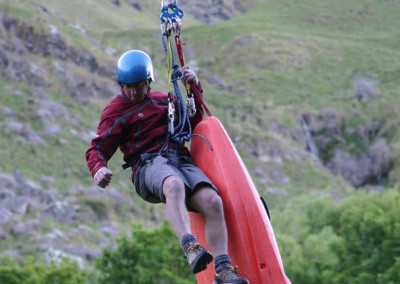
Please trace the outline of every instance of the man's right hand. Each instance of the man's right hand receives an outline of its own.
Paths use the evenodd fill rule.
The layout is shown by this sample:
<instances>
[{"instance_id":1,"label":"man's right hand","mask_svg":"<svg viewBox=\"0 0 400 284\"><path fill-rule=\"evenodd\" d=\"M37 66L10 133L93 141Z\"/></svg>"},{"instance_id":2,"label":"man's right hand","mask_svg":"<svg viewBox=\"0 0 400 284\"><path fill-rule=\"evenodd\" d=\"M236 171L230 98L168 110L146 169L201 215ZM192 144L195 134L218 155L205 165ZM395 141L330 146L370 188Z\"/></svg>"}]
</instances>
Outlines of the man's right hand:
<instances>
[{"instance_id":1,"label":"man's right hand","mask_svg":"<svg viewBox=\"0 0 400 284\"><path fill-rule=\"evenodd\" d=\"M102 188L104 188L109 185L110 181L111 182L112 173L107 167L103 167L99 169L94 176L94 180L96 184L97 185Z\"/></svg>"}]
</instances>

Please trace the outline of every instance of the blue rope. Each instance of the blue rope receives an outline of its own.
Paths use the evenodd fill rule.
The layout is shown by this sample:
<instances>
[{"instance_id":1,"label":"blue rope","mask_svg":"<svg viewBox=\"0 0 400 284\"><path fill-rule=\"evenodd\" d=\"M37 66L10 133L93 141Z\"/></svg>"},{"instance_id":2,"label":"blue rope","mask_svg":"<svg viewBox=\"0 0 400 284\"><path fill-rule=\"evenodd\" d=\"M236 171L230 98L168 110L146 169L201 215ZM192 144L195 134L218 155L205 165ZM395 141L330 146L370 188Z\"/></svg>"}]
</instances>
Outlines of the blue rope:
<instances>
[{"instance_id":1,"label":"blue rope","mask_svg":"<svg viewBox=\"0 0 400 284\"><path fill-rule=\"evenodd\" d=\"M181 145L184 141L190 141L192 134L192 129L187 112L185 103L179 87L178 81L182 78L182 73L180 69L178 64L175 62L173 52L172 55L172 60L173 70L171 78L171 82L173 83L174 89L177 99L177 104L179 116L177 125L174 128L174 135L171 136L171 140ZM167 46L165 42L164 35L162 35L162 41L165 53L168 54ZM189 131L185 132L184 131L185 124L189 127Z\"/></svg>"},{"instance_id":2,"label":"blue rope","mask_svg":"<svg viewBox=\"0 0 400 284\"><path fill-rule=\"evenodd\" d=\"M180 69L178 64L174 60L174 56L172 52L171 56L172 60L173 71L171 75L171 82L173 83L176 96L177 96L177 106L179 110L179 114L178 123L174 128L174 135L170 139L175 142L181 144L185 141L190 141L192 136L198 136L205 141L208 145L211 151L213 151L212 146L206 138L199 134L192 134L192 128L189 117L187 113L186 105L184 101L179 87L178 82L182 77L182 73ZM160 16L161 22L165 24L169 23L173 23L182 18L184 14L182 9L179 8L176 4L171 4L162 7ZM167 46L165 42L164 36L166 37L170 36L170 31L165 30L162 34L162 42L165 53L168 57L168 51ZM189 130L185 132L183 131L186 124ZM171 9L174 12L170 13Z\"/></svg>"}]
</instances>

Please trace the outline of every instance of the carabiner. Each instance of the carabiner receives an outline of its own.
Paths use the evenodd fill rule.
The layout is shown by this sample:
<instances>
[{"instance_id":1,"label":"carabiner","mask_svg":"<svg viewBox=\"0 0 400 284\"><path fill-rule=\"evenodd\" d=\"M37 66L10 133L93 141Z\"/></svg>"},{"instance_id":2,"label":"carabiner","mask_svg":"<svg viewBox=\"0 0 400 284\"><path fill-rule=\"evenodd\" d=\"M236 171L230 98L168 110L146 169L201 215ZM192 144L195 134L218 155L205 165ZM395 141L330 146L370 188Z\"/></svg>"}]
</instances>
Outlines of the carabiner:
<instances>
[{"instance_id":1,"label":"carabiner","mask_svg":"<svg viewBox=\"0 0 400 284\"><path fill-rule=\"evenodd\" d=\"M174 32L175 36L179 36L180 35L181 25L181 19L179 17L175 17L175 22L174 22L172 27L173 27Z\"/></svg>"},{"instance_id":2,"label":"carabiner","mask_svg":"<svg viewBox=\"0 0 400 284\"><path fill-rule=\"evenodd\" d=\"M187 96L186 106L188 115L189 117L193 117L196 113L196 109L193 95L189 96Z\"/></svg>"},{"instance_id":3,"label":"carabiner","mask_svg":"<svg viewBox=\"0 0 400 284\"><path fill-rule=\"evenodd\" d=\"M168 131L172 136L174 133L174 122L175 106L173 102L172 95L170 92L168 95Z\"/></svg>"},{"instance_id":4,"label":"carabiner","mask_svg":"<svg viewBox=\"0 0 400 284\"><path fill-rule=\"evenodd\" d=\"M166 0L162 0L161 3L161 7L167 6L169 3L170 1L171 3L172 4L176 5L177 4L177 0L171 0L173 1Z\"/></svg>"}]
</instances>

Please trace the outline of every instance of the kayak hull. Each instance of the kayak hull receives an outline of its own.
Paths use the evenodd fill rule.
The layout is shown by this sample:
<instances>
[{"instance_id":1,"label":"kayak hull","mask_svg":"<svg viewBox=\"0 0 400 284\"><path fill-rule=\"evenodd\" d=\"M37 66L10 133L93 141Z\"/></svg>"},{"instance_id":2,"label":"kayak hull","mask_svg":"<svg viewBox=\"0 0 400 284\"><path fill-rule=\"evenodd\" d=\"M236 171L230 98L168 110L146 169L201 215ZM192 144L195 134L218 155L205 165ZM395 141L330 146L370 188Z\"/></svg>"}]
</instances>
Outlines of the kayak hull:
<instances>
[{"instance_id":1,"label":"kayak hull","mask_svg":"<svg viewBox=\"0 0 400 284\"><path fill-rule=\"evenodd\" d=\"M228 230L228 250L233 266L237 265L241 274L254 284L270 284L291 283L285 274L282 262L271 224L266 210L255 186L245 166L223 126L217 118L211 116L201 121L196 127L191 141L190 150L194 163L201 168L217 187L223 202L225 218ZM190 212L192 232L203 246L207 247L204 229L204 220L201 214ZM212 284L214 277L214 268L211 262L206 270L195 275L199 284Z\"/></svg>"}]
</instances>

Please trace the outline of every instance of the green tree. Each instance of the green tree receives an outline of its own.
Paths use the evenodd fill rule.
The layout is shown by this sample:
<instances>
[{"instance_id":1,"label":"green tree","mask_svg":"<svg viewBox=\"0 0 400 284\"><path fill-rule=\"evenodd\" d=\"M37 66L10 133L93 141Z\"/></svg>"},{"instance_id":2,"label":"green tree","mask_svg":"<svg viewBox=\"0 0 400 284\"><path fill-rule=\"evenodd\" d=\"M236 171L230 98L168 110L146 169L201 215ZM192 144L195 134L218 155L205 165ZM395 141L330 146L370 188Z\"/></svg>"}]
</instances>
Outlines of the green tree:
<instances>
[{"instance_id":1,"label":"green tree","mask_svg":"<svg viewBox=\"0 0 400 284\"><path fill-rule=\"evenodd\" d=\"M82 284L86 283L87 277L87 271L79 269L77 262L68 259L64 259L58 264L54 263L46 264L43 259L36 260L32 257L28 257L20 264L10 256L6 255L0 259L0 283L11 284Z\"/></svg>"},{"instance_id":2,"label":"green tree","mask_svg":"<svg viewBox=\"0 0 400 284\"><path fill-rule=\"evenodd\" d=\"M398 259L400 252L400 216L398 213L400 202L400 193L396 190L389 190L382 194L374 193L359 192L353 196L341 202L337 209L337 217L333 223L337 234L345 240L340 246L334 247L340 260L337 269L336 283L342 283L350 278L353 283L389 283L397 278L387 279L396 275L395 268L399 266Z\"/></svg>"},{"instance_id":3,"label":"green tree","mask_svg":"<svg viewBox=\"0 0 400 284\"><path fill-rule=\"evenodd\" d=\"M398 212L400 205L400 194L398 189L391 189L381 193L370 193L363 191L358 191L351 196L338 201L333 200L328 196L309 195L297 198L288 205L286 209L278 214L273 214L276 226L277 240L288 277L295 283L350 283L377 284L396 283L400 277L400 216Z\"/></svg>"},{"instance_id":4,"label":"green tree","mask_svg":"<svg viewBox=\"0 0 400 284\"><path fill-rule=\"evenodd\" d=\"M178 239L166 221L156 228L151 230L145 230L141 224L132 224L132 235L128 236L124 235L117 240L118 246L116 250L105 249L102 256L96 260L96 267L100 270L99 283L109 283L132 284L130 283L145 284L157 283L164 284L172 283L183 284L195 283L195 278L190 269L187 263L183 258L183 252L179 245Z\"/></svg>"}]
</instances>

